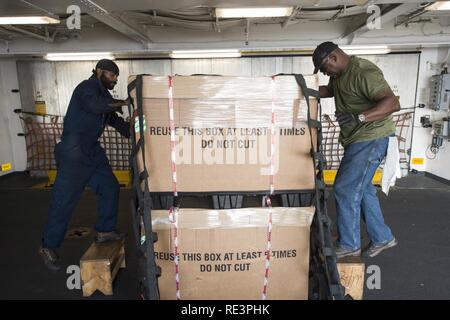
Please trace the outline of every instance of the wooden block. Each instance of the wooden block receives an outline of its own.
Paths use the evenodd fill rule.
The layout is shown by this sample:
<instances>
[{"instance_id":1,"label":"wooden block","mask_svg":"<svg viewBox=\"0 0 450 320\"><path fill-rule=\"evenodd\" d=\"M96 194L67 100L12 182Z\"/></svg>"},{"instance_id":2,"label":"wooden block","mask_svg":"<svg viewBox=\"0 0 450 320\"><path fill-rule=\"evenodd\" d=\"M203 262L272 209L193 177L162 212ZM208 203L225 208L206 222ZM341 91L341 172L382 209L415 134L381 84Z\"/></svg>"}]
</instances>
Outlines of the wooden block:
<instances>
[{"instance_id":1,"label":"wooden block","mask_svg":"<svg viewBox=\"0 0 450 320\"><path fill-rule=\"evenodd\" d=\"M337 266L340 276L341 283L345 288L345 293L351 296L355 300L362 300L363 296L365 276L365 264L357 257L347 257L337 262Z\"/></svg>"},{"instance_id":2,"label":"wooden block","mask_svg":"<svg viewBox=\"0 0 450 320\"><path fill-rule=\"evenodd\" d=\"M84 254L80 261L81 277L83 296L91 296L97 289L106 295L113 295L113 282L120 268L125 268L125 261L124 240L118 240L99 244L94 242Z\"/></svg>"}]
</instances>

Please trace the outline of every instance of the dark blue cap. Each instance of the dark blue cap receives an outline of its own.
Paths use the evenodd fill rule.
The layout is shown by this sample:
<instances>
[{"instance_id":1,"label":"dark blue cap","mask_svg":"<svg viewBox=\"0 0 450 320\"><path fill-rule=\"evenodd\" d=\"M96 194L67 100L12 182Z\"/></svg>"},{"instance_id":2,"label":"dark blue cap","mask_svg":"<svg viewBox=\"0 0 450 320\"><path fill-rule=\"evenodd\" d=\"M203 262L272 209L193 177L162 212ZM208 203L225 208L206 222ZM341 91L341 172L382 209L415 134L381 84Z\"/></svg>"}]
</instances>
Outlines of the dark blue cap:
<instances>
[{"instance_id":1,"label":"dark blue cap","mask_svg":"<svg viewBox=\"0 0 450 320\"><path fill-rule=\"evenodd\" d=\"M99 69L106 70L110 71L117 75L119 75L119 68L115 62L111 60L107 59L100 59L96 65L95 69Z\"/></svg>"}]
</instances>

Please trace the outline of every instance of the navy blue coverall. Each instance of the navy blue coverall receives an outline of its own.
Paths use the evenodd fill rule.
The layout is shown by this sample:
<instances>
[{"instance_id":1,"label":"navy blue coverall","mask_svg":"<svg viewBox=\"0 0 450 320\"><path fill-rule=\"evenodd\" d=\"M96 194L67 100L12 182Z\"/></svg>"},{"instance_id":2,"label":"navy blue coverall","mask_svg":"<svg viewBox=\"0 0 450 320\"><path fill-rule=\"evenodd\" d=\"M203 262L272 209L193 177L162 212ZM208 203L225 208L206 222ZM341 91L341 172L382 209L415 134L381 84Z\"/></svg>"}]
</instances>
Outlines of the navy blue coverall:
<instances>
[{"instance_id":1,"label":"navy blue coverall","mask_svg":"<svg viewBox=\"0 0 450 320\"><path fill-rule=\"evenodd\" d=\"M103 86L102 82L93 75L79 84L73 92L65 118L61 142L56 145L54 150L57 168L57 176L53 187L51 203L48 214L48 220L44 230L42 241L42 246L46 248L58 248L63 242L72 213L86 185L90 186L97 196L98 206L98 215L95 230L99 232L112 232L116 227L118 208L119 184L110 166L104 150L100 145L98 140L107 125L112 125L121 135L130 138L130 123L126 122L114 112L118 108L107 106L114 100L108 90Z\"/></svg>"}]
</instances>

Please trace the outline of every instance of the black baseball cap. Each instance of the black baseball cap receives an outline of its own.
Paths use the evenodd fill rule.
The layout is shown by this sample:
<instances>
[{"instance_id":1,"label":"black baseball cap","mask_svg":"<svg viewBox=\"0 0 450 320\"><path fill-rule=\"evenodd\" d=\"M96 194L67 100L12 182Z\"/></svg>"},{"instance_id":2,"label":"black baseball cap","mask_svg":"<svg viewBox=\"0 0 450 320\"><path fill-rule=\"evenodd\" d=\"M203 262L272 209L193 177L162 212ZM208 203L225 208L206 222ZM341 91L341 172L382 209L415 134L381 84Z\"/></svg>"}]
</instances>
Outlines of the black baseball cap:
<instances>
[{"instance_id":1,"label":"black baseball cap","mask_svg":"<svg viewBox=\"0 0 450 320\"><path fill-rule=\"evenodd\" d=\"M110 71L117 75L119 75L119 68L115 62L109 59L102 59L97 62L95 69L99 69L106 70Z\"/></svg>"},{"instance_id":2,"label":"black baseball cap","mask_svg":"<svg viewBox=\"0 0 450 320\"><path fill-rule=\"evenodd\" d=\"M314 65L314 75L318 72L322 62L329 54L337 48L338 48L338 45L332 42L327 41L320 44L315 49L312 57Z\"/></svg>"}]
</instances>

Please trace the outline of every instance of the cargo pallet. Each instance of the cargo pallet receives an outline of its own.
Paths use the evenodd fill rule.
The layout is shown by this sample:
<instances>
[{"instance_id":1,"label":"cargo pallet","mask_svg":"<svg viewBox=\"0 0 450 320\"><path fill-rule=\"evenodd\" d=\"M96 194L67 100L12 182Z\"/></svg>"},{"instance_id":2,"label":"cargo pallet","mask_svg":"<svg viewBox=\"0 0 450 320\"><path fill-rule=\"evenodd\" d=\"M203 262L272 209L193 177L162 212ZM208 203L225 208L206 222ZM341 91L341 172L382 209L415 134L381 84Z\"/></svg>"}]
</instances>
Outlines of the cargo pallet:
<instances>
[{"instance_id":1,"label":"cargo pallet","mask_svg":"<svg viewBox=\"0 0 450 320\"><path fill-rule=\"evenodd\" d=\"M306 99L308 106L308 127L311 135L312 128L317 129L317 144L315 148L311 137L311 154L316 170L315 189L310 192L278 193L283 206L302 206L308 201L314 203L316 210L310 232L309 300L339 300L344 299L344 288L341 284L331 236L331 221L327 213L326 202L328 196L323 174L325 166L325 161L322 151L322 126L320 121L311 119L309 107L309 97L315 98L320 102L318 91L307 88L304 78L300 75L294 75ZM151 220L151 210L158 208L168 208L179 205L181 193L176 197L166 194L152 194L148 182L148 173L145 163L145 151L144 134L136 142L136 137L132 134L132 146L131 163L134 194L131 201L131 209L133 221L133 227L137 249L141 299L159 300L158 278L162 271L156 264L154 257L154 244L157 240L157 234L153 232ZM129 114L137 116L139 132L144 132L144 122L142 106L142 89L143 75L139 75L128 86L129 97L132 91L136 89L136 101L130 99ZM218 209L227 208L238 208L243 206L243 197L254 193L235 194L231 193L216 193L211 195L213 207ZM137 155L140 149L144 170L139 173Z\"/></svg>"},{"instance_id":2,"label":"cargo pallet","mask_svg":"<svg viewBox=\"0 0 450 320\"><path fill-rule=\"evenodd\" d=\"M245 203L248 197L256 197L260 198L259 203L264 203L263 198L268 194L263 192L255 193L228 193L224 192L211 194L207 193L200 194L192 193L186 193L180 192L178 197L181 204L184 197L192 198L207 199L210 209L237 209L246 207ZM312 205L313 202L314 190L300 190L302 191L275 192L275 200L283 207L306 207ZM165 209L169 209L173 206L174 200L173 194L168 194L154 193L150 192L152 203L152 209L158 210Z\"/></svg>"}]
</instances>

